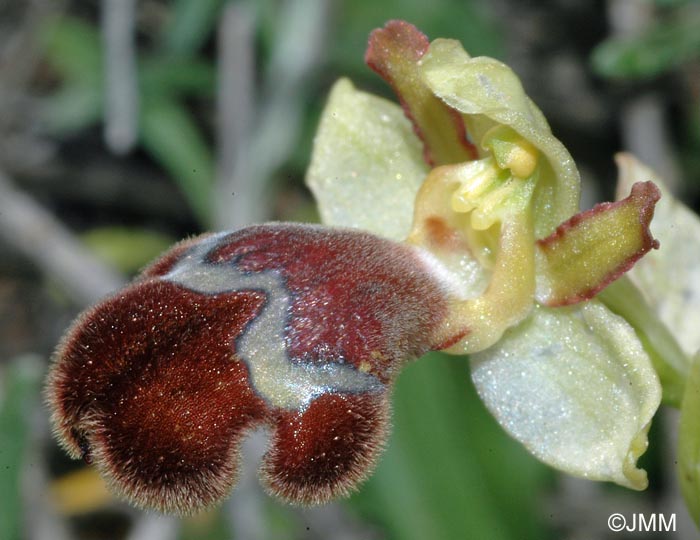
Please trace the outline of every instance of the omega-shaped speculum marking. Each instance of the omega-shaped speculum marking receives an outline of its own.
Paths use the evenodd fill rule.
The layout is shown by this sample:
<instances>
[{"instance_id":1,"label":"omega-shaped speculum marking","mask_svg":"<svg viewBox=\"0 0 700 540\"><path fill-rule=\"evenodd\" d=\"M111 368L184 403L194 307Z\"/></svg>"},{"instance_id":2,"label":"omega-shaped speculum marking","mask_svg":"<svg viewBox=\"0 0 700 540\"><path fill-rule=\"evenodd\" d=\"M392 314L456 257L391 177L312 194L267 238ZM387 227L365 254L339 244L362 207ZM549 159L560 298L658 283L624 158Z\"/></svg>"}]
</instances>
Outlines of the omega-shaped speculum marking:
<instances>
[{"instance_id":1,"label":"omega-shaped speculum marking","mask_svg":"<svg viewBox=\"0 0 700 540\"><path fill-rule=\"evenodd\" d=\"M71 456L91 460L117 492L139 506L187 515L224 498L236 482L241 438L251 429L263 425L271 429L270 447L262 462L261 477L269 492L293 503L315 504L348 494L372 469L385 442L389 421L388 393L398 370L405 362L434 348L435 332L447 309L444 291L427 270L418 249L356 231L295 224L275 224L250 227L236 232L207 235L179 243L144 271L131 285L83 313L69 330L56 353L47 389L55 432Z\"/></svg>"}]
</instances>

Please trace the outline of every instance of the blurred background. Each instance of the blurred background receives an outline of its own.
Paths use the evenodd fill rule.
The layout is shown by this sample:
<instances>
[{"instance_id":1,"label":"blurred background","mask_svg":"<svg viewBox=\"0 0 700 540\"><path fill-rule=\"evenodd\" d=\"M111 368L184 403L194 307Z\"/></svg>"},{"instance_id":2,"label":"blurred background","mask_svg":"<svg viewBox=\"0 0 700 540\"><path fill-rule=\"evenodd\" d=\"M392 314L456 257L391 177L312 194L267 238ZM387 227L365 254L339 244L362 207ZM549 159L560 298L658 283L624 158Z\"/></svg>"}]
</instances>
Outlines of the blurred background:
<instances>
[{"instance_id":1,"label":"blurred background","mask_svg":"<svg viewBox=\"0 0 700 540\"><path fill-rule=\"evenodd\" d=\"M609 513L677 512L676 539L698 538L680 503L673 462L675 414L662 410L651 431L651 449L642 460L650 475L650 489L639 493L561 476L536 461L503 433L481 404L471 385L467 359L432 355L410 366L399 378L394 395L394 434L376 472L349 501L307 510L279 505L261 492L254 475L259 444L251 442L240 485L220 508L184 521L141 512L111 498L98 475L84 463L70 461L51 438L41 390L50 355L65 328L80 310L119 286L175 240L210 229L229 229L264 220L316 221L318 216L303 180L315 130L329 87L340 76L350 76L359 88L390 97L387 86L362 63L368 32L392 18L407 19L432 37L458 38L472 55L492 55L511 65L579 164L584 180L584 207L612 197L616 173L611 156L620 149L630 150L659 171L682 199L697 209L700 189L700 3L689 0L528 1L482 0L372 0L0 0L0 540L126 539L131 540L383 539L588 540L636 536L607 531Z\"/></svg>"}]
</instances>

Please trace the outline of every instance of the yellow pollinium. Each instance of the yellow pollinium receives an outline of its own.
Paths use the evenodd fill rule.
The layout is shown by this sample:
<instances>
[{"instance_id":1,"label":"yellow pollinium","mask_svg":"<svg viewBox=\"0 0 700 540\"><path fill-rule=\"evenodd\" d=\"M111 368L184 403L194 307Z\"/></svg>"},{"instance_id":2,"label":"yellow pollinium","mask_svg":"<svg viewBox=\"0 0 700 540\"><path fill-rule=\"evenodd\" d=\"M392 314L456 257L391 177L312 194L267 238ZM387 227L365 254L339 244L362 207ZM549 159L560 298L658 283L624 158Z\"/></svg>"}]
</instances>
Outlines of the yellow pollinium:
<instances>
[{"instance_id":1,"label":"yellow pollinium","mask_svg":"<svg viewBox=\"0 0 700 540\"><path fill-rule=\"evenodd\" d=\"M528 178L534 174L537 168L539 155L538 149L529 141L507 126L500 125L493 128L484 136L483 147L491 152L499 168L505 170L510 170L510 174L515 178L524 179Z\"/></svg>"},{"instance_id":2,"label":"yellow pollinium","mask_svg":"<svg viewBox=\"0 0 700 540\"><path fill-rule=\"evenodd\" d=\"M522 138L518 138L515 142L501 142L497 143L500 147L501 152L494 151L495 155L500 167L505 169L509 169L514 177L524 179L530 177L535 171L538 161L538 151L530 142Z\"/></svg>"}]
</instances>

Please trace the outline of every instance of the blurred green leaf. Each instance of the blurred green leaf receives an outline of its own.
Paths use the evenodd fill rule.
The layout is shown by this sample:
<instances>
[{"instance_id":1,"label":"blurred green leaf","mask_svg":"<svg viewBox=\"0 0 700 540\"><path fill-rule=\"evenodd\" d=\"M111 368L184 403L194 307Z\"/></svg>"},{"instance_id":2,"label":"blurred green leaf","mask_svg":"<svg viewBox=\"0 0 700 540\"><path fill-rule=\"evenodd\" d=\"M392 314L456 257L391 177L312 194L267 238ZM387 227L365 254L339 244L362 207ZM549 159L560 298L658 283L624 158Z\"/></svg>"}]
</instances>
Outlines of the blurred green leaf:
<instances>
[{"instance_id":1,"label":"blurred green leaf","mask_svg":"<svg viewBox=\"0 0 700 540\"><path fill-rule=\"evenodd\" d=\"M139 78L141 93L140 118L142 141L147 150L177 181L200 221L205 224L209 221L210 187L213 181L214 165L210 150L197 128L195 121L176 97L193 95L211 97L215 84L215 72L213 66L206 62L190 59L171 57L148 57L140 63ZM78 19L64 18L53 22L44 32L47 58L63 79L62 88L44 100L43 118L50 131L63 133L84 129L101 118L103 105L102 50L101 42L95 29ZM214 9L213 2L179 2L174 18L184 28L194 24L201 32L209 32L213 23L205 25L202 10L205 4Z\"/></svg>"},{"instance_id":2,"label":"blurred green leaf","mask_svg":"<svg viewBox=\"0 0 700 540\"><path fill-rule=\"evenodd\" d=\"M42 104L41 117L48 132L60 135L76 132L96 123L101 119L103 111L103 92L100 86L91 86L79 83L65 85L55 93L45 98Z\"/></svg>"},{"instance_id":3,"label":"blurred green leaf","mask_svg":"<svg viewBox=\"0 0 700 540\"><path fill-rule=\"evenodd\" d=\"M550 479L549 471L502 431L480 402L471 383L466 360L433 353L404 370L398 380L394 398L394 434L375 474L352 500L363 514L386 528L389 538L405 540L476 538L480 540L542 540L548 536L542 524L539 494L543 493Z\"/></svg>"},{"instance_id":4,"label":"blurred green leaf","mask_svg":"<svg viewBox=\"0 0 700 540\"><path fill-rule=\"evenodd\" d=\"M39 401L39 391L42 375L41 364L38 359L25 355L5 364L0 371L0 380L2 384L0 391L0 432L2 439L0 446L0 517L0 529L3 540L18 540L22 538L21 529L22 513L21 478L29 441L30 414Z\"/></svg>"},{"instance_id":5,"label":"blurred green leaf","mask_svg":"<svg viewBox=\"0 0 700 540\"><path fill-rule=\"evenodd\" d=\"M94 253L111 265L126 273L136 272L167 249L174 241L172 237L153 231L138 229L131 229L123 227L102 227L92 229L82 235L82 239Z\"/></svg>"},{"instance_id":6,"label":"blurred green leaf","mask_svg":"<svg viewBox=\"0 0 700 540\"><path fill-rule=\"evenodd\" d=\"M174 177L201 223L206 226L211 220L212 187L214 178L214 162L210 151L192 118L180 103L162 96L158 99L143 99L141 111L141 132L142 142L147 151Z\"/></svg>"},{"instance_id":7,"label":"blurred green leaf","mask_svg":"<svg viewBox=\"0 0 700 540\"><path fill-rule=\"evenodd\" d=\"M72 82L80 81L89 85L102 85L102 48L99 34L94 27L79 19L67 17L52 20L42 29L40 37L47 60L57 71L63 79Z\"/></svg>"},{"instance_id":8,"label":"blurred green leaf","mask_svg":"<svg viewBox=\"0 0 700 540\"><path fill-rule=\"evenodd\" d=\"M699 4L700 0L654 0L655 5L661 8L673 8L678 7L695 4Z\"/></svg>"},{"instance_id":9,"label":"blurred green leaf","mask_svg":"<svg viewBox=\"0 0 700 540\"><path fill-rule=\"evenodd\" d=\"M265 520L264 528L266 533L266 537L275 540L292 540L305 539L309 536L304 534L305 527L298 509L285 503L278 499L271 497L265 497L263 501L263 513Z\"/></svg>"},{"instance_id":10,"label":"blurred green leaf","mask_svg":"<svg viewBox=\"0 0 700 540\"><path fill-rule=\"evenodd\" d=\"M594 70L601 76L613 78L643 79L653 77L674 69L700 55L700 7L695 6L677 12L673 18L658 23L638 37L625 39L609 39L600 44L593 52L591 60Z\"/></svg>"},{"instance_id":11,"label":"blurred green leaf","mask_svg":"<svg viewBox=\"0 0 700 540\"><path fill-rule=\"evenodd\" d=\"M184 520L180 532L178 540L229 540L232 536L226 519L222 511L218 508L209 512Z\"/></svg>"},{"instance_id":12,"label":"blurred green leaf","mask_svg":"<svg viewBox=\"0 0 700 540\"><path fill-rule=\"evenodd\" d=\"M166 52L178 56L191 56L197 51L210 35L217 21L217 17L225 0L174 0L171 17L164 30L163 39L163 47Z\"/></svg>"},{"instance_id":13,"label":"blurred green leaf","mask_svg":"<svg viewBox=\"0 0 700 540\"><path fill-rule=\"evenodd\" d=\"M94 28L79 19L63 18L53 20L42 29L40 37L47 61L61 78L61 88L45 99L42 105L42 118L49 131L57 133L73 132L84 128L98 121L102 114L103 100L103 89L101 43L99 35Z\"/></svg>"},{"instance_id":14,"label":"blurred green leaf","mask_svg":"<svg viewBox=\"0 0 700 540\"><path fill-rule=\"evenodd\" d=\"M362 51L366 49L368 35L372 29L383 26L389 19L402 19L418 26L431 40L440 37L449 37L459 40L472 56L487 55L497 57L503 57L504 47L501 36L487 3L471 0L433 0L427 10L425 0L389 0L382 2L344 2L340 4L336 18L343 23L334 28L333 37L329 44L329 57L343 75L355 79L359 76L367 78L371 76L370 70L365 66Z\"/></svg>"},{"instance_id":15,"label":"blurred green leaf","mask_svg":"<svg viewBox=\"0 0 700 540\"><path fill-rule=\"evenodd\" d=\"M700 96L698 96L693 104L692 101L686 110L685 123L685 127L681 144L681 157L686 173L684 178L693 193L697 194L700 190Z\"/></svg>"},{"instance_id":16,"label":"blurred green leaf","mask_svg":"<svg viewBox=\"0 0 700 540\"><path fill-rule=\"evenodd\" d=\"M211 63L198 60L170 57L151 57L145 59L141 62L140 77L140 84L144 94L149 95L167 95L171 97L184 96L194 96L210 98L214 95L216 73L214 67Z\"/></svg>"}]
</instances>

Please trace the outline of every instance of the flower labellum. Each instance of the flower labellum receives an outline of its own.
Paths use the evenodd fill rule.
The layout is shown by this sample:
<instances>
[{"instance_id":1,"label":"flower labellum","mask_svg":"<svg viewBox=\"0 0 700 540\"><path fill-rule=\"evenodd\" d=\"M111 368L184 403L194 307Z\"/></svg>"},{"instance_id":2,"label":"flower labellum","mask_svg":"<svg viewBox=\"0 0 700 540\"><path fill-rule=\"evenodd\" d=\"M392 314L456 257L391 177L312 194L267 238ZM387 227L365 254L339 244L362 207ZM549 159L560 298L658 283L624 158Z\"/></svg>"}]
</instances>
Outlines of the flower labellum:
<instances>
[{"instance_id":1,"label":"flower labellum","mask_svg":"<svg viewBox=\"0 0 700 540\"><path fill-rule=\"evenodd\" d=\"M635 464L646 445L646 432L659 401L659 382L632 328L592 298L657 244L648 229L659 194L653 183L636 183L627 198L578 214L578 174L572 160L509 68L493 59L470 58L455 41L429 40L410 24L394 20L371 35L366 60L399 94L406 117L397 106L355 90L347 80L335 85L321 122L307 179L329 227L279 223L202 236L180 242L142 272L133 283L80 315L57 348L46 387L55 434L71 456L93 462L115 491L138 506L180 514L190 514L223 499L236 482L242 436L259 425L270 428L271 442L260 471L268 492L296 504L319 504L347 494L374 468L388 433L390 389L403 365L431 350L474 354L473 376L478 392L503 426L543 461L574 474L642 488L647 476Z\"/></svg>"},{"instance_id":2,"label":"flower labellum","mask_svg":"<svg viewBox=\"0 0 700 540\"><path fill-rule=\"evenodd\" d=\"M446 311L444 295L414 248L360 232L290 224L275 224L247 228L237 232L207 235L179 243L143 272L133 284L81 315L62 341L50 374L48 390L56 432L70 456L90 458L117 491L137 505L185 515L224 497L236 481L241 437L251 428L264 424L272 429L272 441L261 470L269 492L295 503L319 503L345 494L371 470L384 443L389 423L388 390L403 363L432 349L432 334Z\"/></svg>"}]
</instances>

